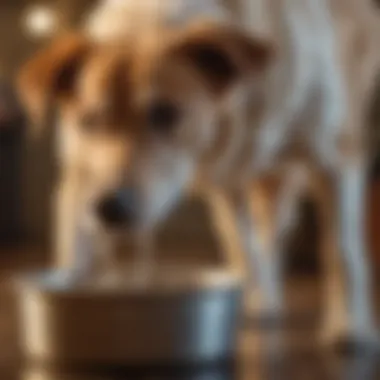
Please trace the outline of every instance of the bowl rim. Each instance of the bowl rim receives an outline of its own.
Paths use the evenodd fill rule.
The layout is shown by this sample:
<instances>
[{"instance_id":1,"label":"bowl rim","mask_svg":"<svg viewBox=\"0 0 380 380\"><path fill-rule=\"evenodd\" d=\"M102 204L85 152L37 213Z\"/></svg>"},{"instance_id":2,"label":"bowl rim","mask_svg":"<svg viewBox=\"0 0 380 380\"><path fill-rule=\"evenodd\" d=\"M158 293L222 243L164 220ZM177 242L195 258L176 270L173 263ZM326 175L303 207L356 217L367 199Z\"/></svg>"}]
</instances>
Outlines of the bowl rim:
<instances>
[{"instance_id":1,"label":"bowl rim","mask_svg":"<svg viewBox=\"0 0 380 380\"><path fill-rule=\"evenodd\" d=\"M57 282L52 281L52 276L66 275L69 271L59 269L39 270L18 276L15 280L16 285L21 291L42 293L48 295L77 297L82 296L145 296L157 295L161 296L214 291L242 290L243 286L243 278L242 274L232 268L223 268L213 267L205 268L197 268L197 271L183 268L176 271L160 271L159 275L147 282L139 281L132 277L125 276L122 280L116 283L97 283L90 280L79 283Z\"/></svg>"}]
</instances>

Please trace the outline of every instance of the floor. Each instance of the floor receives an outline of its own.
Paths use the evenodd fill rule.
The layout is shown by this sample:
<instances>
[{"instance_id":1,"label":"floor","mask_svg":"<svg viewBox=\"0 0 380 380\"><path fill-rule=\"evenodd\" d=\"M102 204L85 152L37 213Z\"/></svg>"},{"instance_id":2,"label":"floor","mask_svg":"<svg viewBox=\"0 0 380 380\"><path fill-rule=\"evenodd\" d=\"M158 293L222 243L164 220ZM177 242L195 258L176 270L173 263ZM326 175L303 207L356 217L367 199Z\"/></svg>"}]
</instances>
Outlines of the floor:
<instances>
[{"instance_id":1,"label":"floor","mask_svg":"<svg viewBox=\"0 0 380 380\"><path fill-rule=\"evenodd\" d=\"M76 371L65 369L56 369L39 366L28 367L21 358L17 343L17 301L11 281L15 275L31 269L39 268L47 262L39 255L33 252L27 254L24 250L0 252L0 380L109 380L113 379L172 380L274 380L307 380L341 379L346 380L380 380L380 363L377 357L350 356L344 357L318 350L313 337L315 330L312 316L316 318L319 303L316 282L309 279L298 279L288 284L289 308L294 316L302 314L302 318L293 319L294 323L289 328L287 342L289 347L282 359L265 353L266 334L261 331L253 321L247 321L242 328L240 345L234 363L226 363L200 368L149 368L130 370L124 369Z\"/></svg>"}]
</instances>

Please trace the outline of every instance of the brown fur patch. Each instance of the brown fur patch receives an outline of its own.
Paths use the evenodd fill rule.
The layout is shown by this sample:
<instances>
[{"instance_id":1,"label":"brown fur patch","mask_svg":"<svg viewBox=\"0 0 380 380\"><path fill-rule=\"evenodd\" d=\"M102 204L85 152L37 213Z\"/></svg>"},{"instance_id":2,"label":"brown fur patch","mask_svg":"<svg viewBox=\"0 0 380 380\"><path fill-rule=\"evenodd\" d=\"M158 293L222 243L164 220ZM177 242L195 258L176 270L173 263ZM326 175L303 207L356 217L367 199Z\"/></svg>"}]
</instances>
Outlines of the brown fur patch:
<instances>
[{"instance_id":1,"label":"brown fur patch","mask_svg":"<svg viewBox=\"0 0 380 380\"><path fill-rule=\"evenodd\" d=\"M89 50L89 43L81 36L71 34L63 37L58 41L53 42L49 47L39 53L22 68L18 80L18 86L21 97L33 121L38 123L42 121L45 115L51 97L60 96L70 96L73 88L74 80L82 62Z\"/></svg>"}]
</instances>

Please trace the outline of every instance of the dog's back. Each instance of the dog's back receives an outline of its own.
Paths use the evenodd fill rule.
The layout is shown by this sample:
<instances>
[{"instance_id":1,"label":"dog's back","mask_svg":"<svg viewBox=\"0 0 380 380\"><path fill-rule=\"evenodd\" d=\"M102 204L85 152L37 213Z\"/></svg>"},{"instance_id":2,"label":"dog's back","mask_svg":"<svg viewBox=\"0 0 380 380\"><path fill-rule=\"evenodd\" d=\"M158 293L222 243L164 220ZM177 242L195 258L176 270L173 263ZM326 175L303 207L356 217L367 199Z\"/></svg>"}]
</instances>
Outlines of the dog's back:
<instances>
[{"instance_id":1,"label":"dog's back","mask_svg":"<svg viewBox=\"0 0 380 380\"><path fill-rule=\"evenodd\" d=\"M278 50L277 62L269 82L264 117L261 123L262 135L258 137L256 149L258 156L254 158L256 165L269 165L279 150L294 151L294 144L285 149L287 144L294 136L315 153L324 164L335 165L337 158L335 143L339 140L344 140L347 150L364 149L356 146L358 141L362 142L364 115L380 65L380 54L376 43L380 34L378 11L372 1L350 0L266 0L240 2L246 25L256 32L261 31L271 37ZM260 24L260 18L265 20L266 25Z\"/></svg>"}]
</instances>

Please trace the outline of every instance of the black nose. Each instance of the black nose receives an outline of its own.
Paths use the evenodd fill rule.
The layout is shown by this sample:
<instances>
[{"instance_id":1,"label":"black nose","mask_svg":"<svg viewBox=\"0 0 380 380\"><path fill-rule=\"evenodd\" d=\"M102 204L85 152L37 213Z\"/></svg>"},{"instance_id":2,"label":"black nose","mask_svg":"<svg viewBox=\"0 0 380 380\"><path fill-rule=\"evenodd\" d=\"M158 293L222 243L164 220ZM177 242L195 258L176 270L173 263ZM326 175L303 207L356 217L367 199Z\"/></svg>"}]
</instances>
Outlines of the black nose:
<instances>
[{"instance_id":1,"label":"black nose","mask_svg":"<svg viewBox=\"0 0 380 380\"><path fill-rule=\"evenodd\" d=\"M133 222L135 215L134 211L135 206L133 198L127 195L125 191L121 193L115 193L107 196L100 200L97 206L97 214L102 223L109 227L122 227L128 225Z\"/></svg>"}]
</instances>

